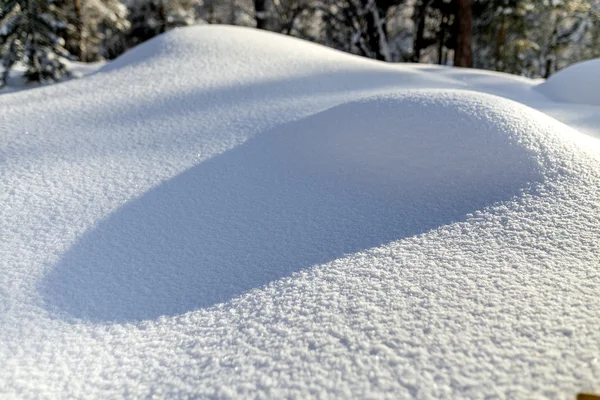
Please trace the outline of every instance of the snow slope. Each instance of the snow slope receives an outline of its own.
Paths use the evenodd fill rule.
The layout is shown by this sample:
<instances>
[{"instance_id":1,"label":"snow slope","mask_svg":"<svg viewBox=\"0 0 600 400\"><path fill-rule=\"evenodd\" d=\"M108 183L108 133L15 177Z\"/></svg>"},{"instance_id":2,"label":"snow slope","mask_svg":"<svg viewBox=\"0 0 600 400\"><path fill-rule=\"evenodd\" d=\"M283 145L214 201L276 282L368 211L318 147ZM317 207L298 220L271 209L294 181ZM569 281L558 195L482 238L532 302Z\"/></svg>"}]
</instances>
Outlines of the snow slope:
<instances>
[{"instance_id":1,"label":"snow slope","mask_svg":"<svg viewBox=\"0 0 600 400\"><path fill-rule=\"evenodd\" d=\"M568 398L582 390L599 390L600 366L598 359L600 309L598 263L600 252L600 143L552 117L577 119L581 109L564 107L536 91L536 83L499 74L431 67L382 64L279 35L233 27L203 26L173 31L142 45L88 77L58 85L0 96L0 222L0 393L8 397L30 398L195 397L232 398L384 397L395 398ZM584 124L592 135L599 134L590 122Z\"/></svg>"}]
</instances>

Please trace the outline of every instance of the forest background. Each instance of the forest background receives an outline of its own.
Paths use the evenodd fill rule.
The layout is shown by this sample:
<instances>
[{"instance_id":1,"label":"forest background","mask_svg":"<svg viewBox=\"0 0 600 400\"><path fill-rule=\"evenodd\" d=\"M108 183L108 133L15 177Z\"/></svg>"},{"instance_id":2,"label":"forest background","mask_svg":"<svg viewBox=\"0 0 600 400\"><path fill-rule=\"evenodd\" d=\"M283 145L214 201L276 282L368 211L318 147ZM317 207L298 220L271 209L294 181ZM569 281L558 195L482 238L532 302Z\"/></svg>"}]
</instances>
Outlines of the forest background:
<instances>
[{"instance_id":1,"label":"forest background","mask_svg":"<svg viewBox=\"0 0 600 400\"><path fill-rule=\"evenodd\" d=\"M0 0L0 87L5 85L11 69L19 66L28 81L57 81L70 76L70 61L91 62L114 59L129 49L164 32L177 27L196 24L226 24L253 27L289 35L358 55L389 62L431 63L494 70L534 78L546 78L555 72L578 61L600 57L600 0L41 0Z\"/></svg>"}]
</instances>

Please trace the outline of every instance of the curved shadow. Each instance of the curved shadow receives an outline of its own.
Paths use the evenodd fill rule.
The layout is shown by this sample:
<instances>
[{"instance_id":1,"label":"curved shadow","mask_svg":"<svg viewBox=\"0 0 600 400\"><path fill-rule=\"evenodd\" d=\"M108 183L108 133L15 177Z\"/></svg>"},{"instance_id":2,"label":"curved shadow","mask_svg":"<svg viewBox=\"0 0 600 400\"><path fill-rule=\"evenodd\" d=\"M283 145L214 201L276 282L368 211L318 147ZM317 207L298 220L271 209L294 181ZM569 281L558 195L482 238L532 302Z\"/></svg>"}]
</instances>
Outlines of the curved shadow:
<instances>
[{"instance_id":1,"label":"curved shadow","mask_svg":"<svg viewBox=\"0 0 600 400\"><path fill-rule=\"evenodd\" d=\"M84 235L62 258L45 279L40 289L50 310L91 321L136 321L178 314L219 303L305 268L463 219L466 214L520 194L531 182L532 175L522 172L533 168L496 155L489 138L476 132L465 140L473 146L458 145L465 151L449 150L445 141L436 142L412 133L396 136L397 126L386 123L379 127L377 135L384 131L384 147L391 150L383 155L380 148L374 150L369 119L358 116L346 123L342 119L348 110L327 112L289 124L257 137L234 149L186 171L125 205ZM491 153L471 156L475 163L492 164L490 168L473 169L462 176L452 166L461 166L466 153L487 144ZM366 135L345 137L349 124ZM527 152L516 145L513 150L523 160L529 159ZM427 167L423 168L422 151L427 151ZM358 149L356 155L339 147ZM488 176L490 170L499 171L497 176ZM479 185L484 180L491 180L494 184ZM393 113L396 106L392 104L388 112Z\"/></svg>"}]
</instances>

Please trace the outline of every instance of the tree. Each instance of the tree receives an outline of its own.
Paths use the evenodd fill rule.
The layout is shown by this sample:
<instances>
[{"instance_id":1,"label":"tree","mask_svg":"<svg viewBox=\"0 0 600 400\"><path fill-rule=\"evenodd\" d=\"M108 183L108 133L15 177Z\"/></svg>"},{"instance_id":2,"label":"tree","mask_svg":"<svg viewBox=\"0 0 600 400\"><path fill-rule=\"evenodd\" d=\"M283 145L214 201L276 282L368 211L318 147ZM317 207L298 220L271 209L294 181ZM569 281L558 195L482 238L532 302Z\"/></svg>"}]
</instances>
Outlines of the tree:
<instances>
[{"instance_id":1,"label":"tree","mask_svg":"<svg viewBox=\"0 0 600 400\"><path fill-rule=\"evenodd\" d=\"M461 67L472 67L473 63L472 56L472 18L473 0L457 0L458 11L457 9L458 29L456 39L456 44L454 60L454 65Z\"/></svg>"},{"instance_id":2,"label":"tree","mask_svg":"<svg viewBox=\"0 0 600 400\"><path fill-rule=\"evenodd\" d=\"M323 28L322 43L341 50L359 54L366 57L387 61L394 61L388 33L388 15L391 9L404 3L404 0L338 0L336 1L320 1L315 7L320 17Z\"/></svg>"},{"instance_id":3,"label":"tree","mask_svg":"<svg viewBox=\"0 0 600 400\"><path fill-rule=\"evenodd\" d=\"M597 48L598 42L594 40L594 34L597 38L597 31L600 19L600 2L588 0L566 0L556 1L546 5L549 32L542 42L542 53L544 67L543 76L546 78L556 71L572 63L594 56L593 48Z\"/></svg>"},{"instance_id":4,"label":"tree","mask_svg":"<svg viewBox=\"0 0 600 400\"><path fill-rule=\"evenodd\" d=\"M267 5L266 0L254 0L255 15L256 23L256 28L261 29L267 29Z\"/></svg>"},{"instance_id":5,"label":"tree","mask_svg":"<svg viewBox=\"0 0 600 400\"><path fill-rule=\"evenodd\" d=\"M418 0L414 8L414 13L413 17L416 28L415 34L413 42L413 53L411 61L415 62L419 62L421 58L421 51L425 48L432 44L425 41L425 26L427 14L427 10L433 0Z\"/></svg>"},{"instance_id":6,"label":"tree","mask_svg":"<svg viewBox=\"0 0 600 400\"><path fill-rule=\"evenodd\" d=\"M413 23L415 27L413 46L412 62L421 62L422 58L421 53L437 43L437 55L436 60L438 64L445 64L446 49L455 47L455 30L453 24L456 18L456 5L453 1L435 0L418 0L415 5L413 15ZM429 62L434 61L430 54Z\"/></svg>"},{"instance_id":7,"label":"tree","mask_svg":"<svg viewBox=\"0 0 600 400\"><path fill-rule=\"evenodd\" d=\"M68 27L61 35L65 41L65 48L80 61L86 62L97 61L105 58L110 55L110 50L114 45L115 37L128 29L130 25L127 18L128 12L127 7L119 0L53 0L52 7L55 13L60 15L68 23Z\"/></svg>"},{"instance_id":8,"label":"tree","mask_svg":"<svg viewBox=\"0 0 600 400\"><path fill-rule=\"evenodd\" d=\"M531 18L531 11L533 7L531 0L495 0L483 1L475 1L473 7L473 64L476 68L489 69L494 69L498 71L516 71L523 72L529 68L528 64L535 56L536 46L529 38L528 31L536 29L537 20ZM515 57L519 53L522 57Z\"/></svg>"},{"instance_id":9,"label":"tree","mask_svg":"<svg viewBox=\"0 0 600 400\"><path fill-rule=\"evenodd\" d=\"M176 27L194 24L193 23L197 20L195 7L198 0L131 0L126 4L129 11L129 23L130 29L123 33L122 39L124 50L129 48Z\"/></svg>"},{"instance_id":10,"label":"tree","mask_svg":"<svg viewBox=\"0 0 600 400\"><path fill-rule=\"evenodd\" d=\"M26 68L25 78L30 81L57 81L69 74L68 62L69 54L64 47L64 40L56 34L68 28L64 22L57 21L50 12L48 3L44 0L0 0L0 53L3 70L0 79L0 88L6 84L9 72L18 61Z\"/></svg>"},{"instance_id":11,"label":"tree","mask_svg":"<svg viewBox=\"0 0 600 400\"><path fill-rule=\"evenodd\" d=\"M295 35L306 38L301 25L311 25L311 16L307 14L314 11L313 5L310 0L273 0L274 12L271 19L273 30L288 35L296 34Z\"/></svg>"}]
</instances>

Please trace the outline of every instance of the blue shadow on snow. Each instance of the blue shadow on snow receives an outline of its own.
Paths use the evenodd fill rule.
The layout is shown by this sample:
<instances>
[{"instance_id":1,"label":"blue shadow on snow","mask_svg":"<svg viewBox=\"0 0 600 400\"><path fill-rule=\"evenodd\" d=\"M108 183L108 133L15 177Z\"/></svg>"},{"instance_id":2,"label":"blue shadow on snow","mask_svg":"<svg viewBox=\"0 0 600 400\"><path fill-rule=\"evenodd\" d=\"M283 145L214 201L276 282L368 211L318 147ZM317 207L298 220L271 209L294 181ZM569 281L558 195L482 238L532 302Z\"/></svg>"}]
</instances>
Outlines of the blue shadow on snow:
<instances>
[{"instance_id":1,"label":"blue shadow on snow","mask_svg":"<svg viewBox=\"0 0 600 400\"><path fill-rule=\"evenodd\" d=\"M84 235L62 258L47 276L40 289L49 309L68 318L72 317L97 322L131 322L175 315L218 304L296 272L349 254L422 233L464 218L466 214L520 194L530 183L516 179L494 188L464 185L454 188L451 183L421 184L431 177L422 176L416 181L412 175L415 165L398 165L396 171L384 171L384 180L358 178L351 159L328 160L317 157L304 157L312 151L306 144L336 147L335 137L323 140L318 129L308 130L298 121L260 135L233 149L187 170L125 205ZM405 160L413 148L399 145L396 150L399 160ZM429 155L429 159L444 158L434 152L446 151L439 145Z\"/></svg>"}]
</instances>

